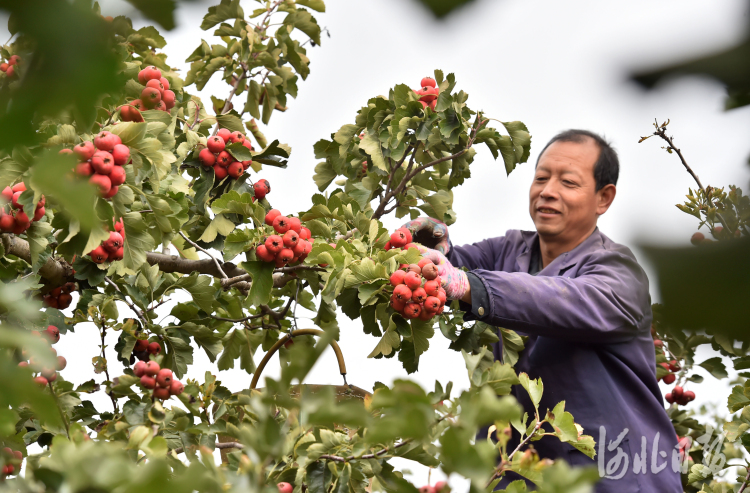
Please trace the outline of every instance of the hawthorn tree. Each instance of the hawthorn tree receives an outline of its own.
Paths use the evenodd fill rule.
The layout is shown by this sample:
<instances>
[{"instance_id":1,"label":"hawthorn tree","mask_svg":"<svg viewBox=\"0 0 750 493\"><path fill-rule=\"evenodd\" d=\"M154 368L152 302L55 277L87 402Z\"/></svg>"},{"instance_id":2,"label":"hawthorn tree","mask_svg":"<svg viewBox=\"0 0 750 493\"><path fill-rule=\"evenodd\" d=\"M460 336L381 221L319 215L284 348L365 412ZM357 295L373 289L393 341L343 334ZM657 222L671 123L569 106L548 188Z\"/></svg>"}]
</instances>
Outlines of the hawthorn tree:
<instances>
[{"instance_id":1,"label":"hawthorn tree","mask_svg":"<svg viewBox=\"0 0 750 493\"><path fill-rule=\"evenodd\" d=\"M29 8L17 5L8 24L14 38L2 48L0 129L7 128L0 160L1 218L0 283L0 423L4 452L3 486L26 491L142 491L416 491L390 462L395 456L470 479L473 492L492 488L507 471L514 471L553 491L588 487L597 479L596 471L575 469L537 456L529 442L551 434L593 457L596 445L563 406L523 414L509 390L520 384L538 404L544 384L512 370L524 340L511 331L469 321L432 286L424 284L438 302L415 298L421 282L431 280L417 248L395 241L379 220L389 214L404 218L425 214L453 224L452 189L468 179L478 145L485 145L508 173L529 157L530 135L522 122L499 122L502 133L488 125L492 118L471 109L454 76L437 70L415 88L402 83L367 101L350 122L316 144L314 179L320 192L311 197L309 209L294 214L274 199L271 184L261 178L264 166L285 167L292 149L277 140L268 143L258 124L268 125L275 111L285 111L310 71L309 49L321 44L321 30L314 16L326 9L322 0L257 1L256 9L245 13L237 0L226 0L208 9L200 27L220 37L220 44L201 43L189 58L190 71L183 77L167 63L164 40L155 27L133 28L130 19L102 17L97 4L58 2L57 18L86 26L87 38L69 41L82 50L74 62L101 75L87 79L86 91L69 83L70 92L43 89L67 45L54 35L65 22L35 22ZM436 328L465 359L472 387L455 395L449 382L426 390L406 378L368 390L350 386L299 386L324 349L332 344L346 373L337 345L337 317L343 313L374 338L371 358L398 358L407 373L415 372ZM77 337L75 326L93 322L102 337L83 342L101 347L87 381L69 381L59 372L72 355L57 355L52 345L60 338ZM392 299L400 268L410 269L415 292L410 312ZM254 376L251 388L232 393L217 380L219 371L242 371ZM201 380L183 379L196 351L203 351L216 367ZM206 102L194 95L214 76L228 83L228 94ZM191 300L174 304L171 324L158 321L154 311L179 290ZM258 381L269 356L281 351L281 377ZM98 408L86 397L93 393L106 393L112 406ZM316 313L309 328L296 319L297 306ZM494 361L489 346L503 338L505 362ZM475 442L477 428L490 425L495 439ZM511 426L523 436L514 451L506 447ZM126 369L114 376L107 365L116 357ZM117 345L106 347L105 336L117 332ZM222 449L222 465L213 460L215 449ZM144 14L157 8L143 3Z\"/></svg>"}]
</instances>

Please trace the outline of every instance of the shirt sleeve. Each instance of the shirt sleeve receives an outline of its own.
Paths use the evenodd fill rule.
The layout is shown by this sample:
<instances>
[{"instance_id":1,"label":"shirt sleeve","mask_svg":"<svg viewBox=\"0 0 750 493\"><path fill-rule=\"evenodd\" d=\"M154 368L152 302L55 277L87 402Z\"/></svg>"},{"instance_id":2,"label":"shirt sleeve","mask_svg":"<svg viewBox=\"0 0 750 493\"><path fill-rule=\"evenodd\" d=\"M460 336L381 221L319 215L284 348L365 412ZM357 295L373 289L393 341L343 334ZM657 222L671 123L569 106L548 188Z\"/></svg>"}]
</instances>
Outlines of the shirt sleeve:
<instances>
[{"instance_id":1,"label":"shirt sleeve","mask_svg":"<svg viewBox=\"0 0 750 493\"><path fill-rule=\"evenodd\" d=\"M477 318L489 324L540 336L552 337L579 342L604 343L628 341L635 337L645 316L650 318L650 300L646 275L634 259L618 252L607 252L587 260L583 260L576 277L548 276L535 276L525 273L512 273L480 269L473 270L472 275L479 279L487 293L487 304L484 315ZM474 305L474 284L472 284L472 311L479 315L479 306Z\"/></svg>"},{"instance_id":2,"label":"shirt sleeve","mask_svg":"<svg viewBox=\"0 0 750 493\"><path fill-rule=\"evenodd\" d=\"M464 318L467 320L475 320L485 321L484 316L488 313L489 301L489 296L484 284L480 278L472 272L467 272L467 275L471 291L471 304L459 300L459 306L462 311L472 315Z\"/></svg>"},{"instance_id":3,"label":"shirt sleeve","mask_svg":"<svg viewBox=\"0 0 750 493\"><path fill-rule=\"evenodd\" d=\"M498 237L484 240L473 244L460 246L454 246L449 242L450 248L446 256L454 267L465 267L471 270L478 269L493 270L495 267L495 261L502 249L506 237Z\"/></svg>"}]
</instances>

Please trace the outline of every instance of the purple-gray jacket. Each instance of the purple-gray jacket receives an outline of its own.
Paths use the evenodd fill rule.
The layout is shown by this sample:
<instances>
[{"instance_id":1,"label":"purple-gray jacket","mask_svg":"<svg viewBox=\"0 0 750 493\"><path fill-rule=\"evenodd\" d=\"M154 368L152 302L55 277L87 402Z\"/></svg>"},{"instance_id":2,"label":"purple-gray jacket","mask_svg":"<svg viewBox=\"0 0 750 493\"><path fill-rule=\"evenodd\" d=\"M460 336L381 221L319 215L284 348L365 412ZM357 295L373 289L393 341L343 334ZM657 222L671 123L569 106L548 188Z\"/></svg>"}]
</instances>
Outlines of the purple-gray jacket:
<instances>
[{"instance_id":1,"label":"purple-gray jacket","mask_svg":"<svg viewBox=\"0 0 750 493\"><path fill-rule=\"evenodd\" d=\"M613 242L597 229L585 241L571 251L561 255L535 275L528 274L533 249L538 249L538 233L510 229L504 237L491 238L471 245L452 247L447 256L454 266L469 268L472 291L471 315L466 316L530 336L515 366L517 372L527 372L531 378L542 377L544 392L539 408L542 414L564 399L567 410L597 443L594 460L552 436L533 443L542 458L561 458L574 465L594 465L599 467L601 480L595 489L596 493L681 493L676 433L666 413L655 375L655 352L650 330L652 318L647 277L628 248ZM533 416L534 408L525 391L517 385L513 393L528 413ZM520 438L514 429L508 449L513 451ZM494 346L495 359L502 359L501 341ZM519 476L513 475L501 482L502 487Z\"/></svg>"}]
</instances>

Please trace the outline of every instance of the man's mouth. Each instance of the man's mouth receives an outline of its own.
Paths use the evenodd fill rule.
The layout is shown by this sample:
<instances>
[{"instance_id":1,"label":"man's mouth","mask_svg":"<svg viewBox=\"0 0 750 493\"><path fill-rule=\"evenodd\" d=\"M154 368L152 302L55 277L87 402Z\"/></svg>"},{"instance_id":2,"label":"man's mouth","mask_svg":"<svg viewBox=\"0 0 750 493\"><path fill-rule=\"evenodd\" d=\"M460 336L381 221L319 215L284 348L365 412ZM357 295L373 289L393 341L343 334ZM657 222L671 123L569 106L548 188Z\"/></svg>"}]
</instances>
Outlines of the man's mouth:
<instances>
[{"instance_id":1,"label":"man's mouth","mask_svg":"<svg viewBox=\"0 0 750 493\"><path fill-rule=\"evenodd\" d=\"M560 211L555 210L555 209L543 207L540 207L536 210L539 212L545 214L560 214Z\"/></svg>"}]
</instances>

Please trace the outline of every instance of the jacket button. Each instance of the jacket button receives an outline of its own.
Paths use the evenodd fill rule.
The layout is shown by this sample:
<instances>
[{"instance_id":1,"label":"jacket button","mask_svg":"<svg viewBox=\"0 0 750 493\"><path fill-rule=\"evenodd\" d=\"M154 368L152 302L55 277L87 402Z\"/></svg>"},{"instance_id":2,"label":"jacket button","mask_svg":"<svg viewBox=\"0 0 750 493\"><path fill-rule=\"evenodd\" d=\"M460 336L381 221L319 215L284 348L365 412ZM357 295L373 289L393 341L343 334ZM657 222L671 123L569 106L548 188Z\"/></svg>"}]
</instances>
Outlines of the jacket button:
<instances>
[{"instance_id":1,"label":"jacket button","mask_svg":"<svg viewBox=\"0 0 750 493\"><path fill-rule=\"evenodd\" d=\"M483 316L485 312L484 308L483 307L479 307L478 310L478 314L481 316Z\"/></svg>"}]
</instances>

